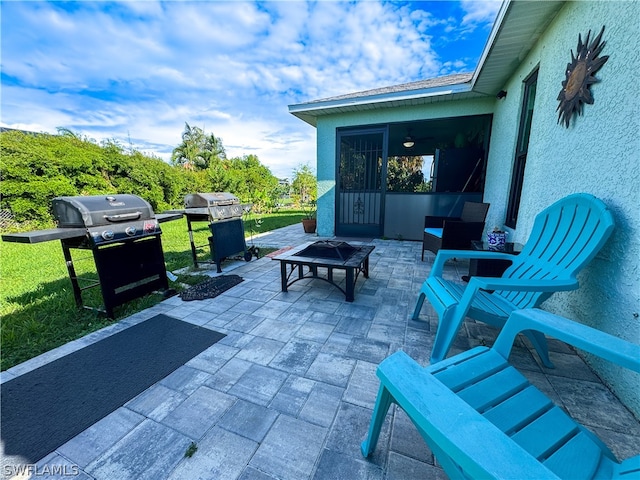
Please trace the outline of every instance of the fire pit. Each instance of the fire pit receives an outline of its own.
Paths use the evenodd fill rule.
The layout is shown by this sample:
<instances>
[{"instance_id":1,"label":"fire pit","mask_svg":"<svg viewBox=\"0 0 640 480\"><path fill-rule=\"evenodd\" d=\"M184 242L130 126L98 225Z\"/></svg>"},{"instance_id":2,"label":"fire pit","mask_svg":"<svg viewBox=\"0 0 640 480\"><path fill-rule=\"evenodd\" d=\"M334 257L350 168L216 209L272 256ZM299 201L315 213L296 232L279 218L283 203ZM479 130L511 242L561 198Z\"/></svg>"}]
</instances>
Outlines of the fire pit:
<instances>
[{"instance_id":1,"label":"fire pit","mask_svg":"<svg viewBox=\"0 0 640 480\"><path fill-rule=\"evenodd\" d=\"M311 243L306 243L272 258L280 261L281 273L281 289L284 293L294 283L305 278L311 278L323 280L334 286L344 293L346 301L350 302L354 301L355 284L360 273L368 279L369 267L369 257L375 246L354 246L345 242L333 241L318 241ZM334 279L333 273L336 269L345 271L345 286L344 290ZM320 268L326 269L326 276L320 275ZM304 272L305 266L309 271ZM297 271L297 275L293 274Z\"/></svg>"},{"instance_id":2,"label":"fire pit","mask_svg":"<svg viewBox=\"0 0 640 480\"><path fill-rule=\"evenodd\" d=\"M113 309L117 306L156 290L169 291L161 240L160 222L182 218L177 214L155 216L150 204L136 195L113 195L58 197L52 200L52 210L59 228L3 235L4 242L35 243L60 239L77 306L83 307L82 291L100 286L104 303L104 311L110 319L114 317ZM87 286L80 287L70 249L92 250L98 281L90 281Z\"/></svg>"}]
</instances>

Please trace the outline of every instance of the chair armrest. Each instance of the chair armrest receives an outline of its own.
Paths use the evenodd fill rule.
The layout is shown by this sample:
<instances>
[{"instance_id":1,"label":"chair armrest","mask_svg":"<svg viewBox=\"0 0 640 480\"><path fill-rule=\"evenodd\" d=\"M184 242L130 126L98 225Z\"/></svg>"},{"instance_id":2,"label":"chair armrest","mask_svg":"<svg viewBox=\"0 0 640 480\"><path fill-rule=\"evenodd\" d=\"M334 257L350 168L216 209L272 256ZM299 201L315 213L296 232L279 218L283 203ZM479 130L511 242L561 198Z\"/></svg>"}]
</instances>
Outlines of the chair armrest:
<instances>
[{"instance_id":1,"label":"chair armrest","mask_svg":"<svg viewBox=\"0 0 640 480\"><path fill-rule=\"evenodd\" d=\"M552 479L557 477L548 469L444 385L405 353L400 351L385 359L379 366L377 372L382 384L396 401L407 413L432 449L434 444L456 464L461 467L469 478L485 478Z\"/></svg>"},{"instance_id":2,"label":"chair armrest","mask_svg":"<svg viewBox=\"0 0 640 480\"><path fill-rule=\"evenodd\" d=\"M489 290L525 291L546 292L567 291L574 290L579 288L579 282L575 279L526 279L506 278L500 277L496 278L488 277L472 277L469 281L470 288Z\"/></svg>"},{"instance_id":3,"label":"chair armrest","mask_svg":"<svg viewBox=\"0 0 640 480\"><path fill-rule=\"evenodd\" d=\"M585 325L539 309L514 310L500 333L493 347L503 358L508 358L515 336L524 330L535 330L553 337L573 346L636 372L640 373L640 346Z\"/></svg>"},{"instance_id":4,"label":"chair armrest","mask_svg":"<svg viewBox=\"0 0 640 480\"><path fill-rule=\"evenodd\" d=\"M436 216L425 216L424 224L424 228L442 228L445 221L455 221L461 219L458 217Z\"/></svg>"},{"instance_id":5,"label":"chair armrest","mask_svg":"<svg viewBox=\"0 0 640 480\"><path fill-rule=\"evenodd\" d=\"M444 249L438 251L432 267L429 276L441 276L444 265L446 261L454 258L461 259L482 259L505 260L514 261L514 255L509 253L489 251L459 250L450 250Z\"/></svg>"}]
</instances>

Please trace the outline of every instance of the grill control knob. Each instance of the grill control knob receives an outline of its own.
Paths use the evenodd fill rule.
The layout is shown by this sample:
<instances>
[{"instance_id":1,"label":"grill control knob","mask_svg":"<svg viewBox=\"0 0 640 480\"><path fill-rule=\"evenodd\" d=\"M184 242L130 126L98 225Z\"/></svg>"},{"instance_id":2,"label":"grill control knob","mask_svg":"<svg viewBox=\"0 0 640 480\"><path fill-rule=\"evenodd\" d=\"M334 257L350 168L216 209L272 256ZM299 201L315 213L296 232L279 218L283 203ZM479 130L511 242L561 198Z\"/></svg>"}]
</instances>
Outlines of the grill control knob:
<instances>
[{"instance_id":1,"label":"grill control knob","mask_svg":"<svg viewBox=\"0 0 640 480\"><path fill-rule=\"evenodd\" d=\"M104 240L112 240L114 236L114 235L113 231L108 230L104 230L101 235Z\"/></svg>"},{"instance_id":2,"label":"grill control knob","mask_svg":"<svg viewBox=\"0 0 640 480\"><path fill-rule=\"evenodd\" d=\"M132 226L130 226L125 229L125 233L129 236L135 236L137 232L137 231L136 227Z\"/></svg>"}]
</instances>

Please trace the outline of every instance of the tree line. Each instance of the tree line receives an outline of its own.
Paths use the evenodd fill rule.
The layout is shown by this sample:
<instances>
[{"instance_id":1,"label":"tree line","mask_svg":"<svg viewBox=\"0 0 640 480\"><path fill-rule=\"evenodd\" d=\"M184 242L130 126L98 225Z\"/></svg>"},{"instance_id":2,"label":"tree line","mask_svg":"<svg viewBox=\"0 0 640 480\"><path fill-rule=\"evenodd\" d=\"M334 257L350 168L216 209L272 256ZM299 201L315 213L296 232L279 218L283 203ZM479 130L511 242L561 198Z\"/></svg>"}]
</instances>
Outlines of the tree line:
<instances>
[{"instance_id":1,"label":"tree line","mask_svg":"<svg viewBox=\"0 0 640 480\"><path fill-rule=\"evenodd\" d=\"M66 129L59 129L58 134L36 134L14 130L0 131L0 210L11 213L14 221L20 223L30 222L40 226L52 225L51 200L58 196L96 195L112 193L128 193L140 196L151 204L155 212L183 207L184 196L191 193L227 191L233 193L244 203L253 203L258 211L275 207L288 190L254 154L228 159L220 139L186 123L181 144L174 149L170 164L159 158L124 146L114 140L96 141L76 134Z\"/></svg>"}]
</instances>

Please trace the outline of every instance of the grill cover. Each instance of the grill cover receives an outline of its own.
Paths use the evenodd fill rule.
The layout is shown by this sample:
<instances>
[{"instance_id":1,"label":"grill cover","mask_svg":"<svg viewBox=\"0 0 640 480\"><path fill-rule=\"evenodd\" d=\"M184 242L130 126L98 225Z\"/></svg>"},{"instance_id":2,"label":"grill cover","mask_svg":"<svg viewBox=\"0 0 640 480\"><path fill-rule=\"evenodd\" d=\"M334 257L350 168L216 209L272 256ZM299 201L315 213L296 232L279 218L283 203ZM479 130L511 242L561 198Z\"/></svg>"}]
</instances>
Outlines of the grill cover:
<instances>
[{"instance_id":1,"label":"grill cover","mask_svg":"<svg viewBox=\"0 0 640 480\"><path fill-rule=\"evenodd\" d=\"M57 197L52 200L53 213L59 228L78 227L92 227L110 225L114 225L142 220L154 219L155 215L150 204L140 197L128 194L119 194L115 195L80 196L70 197Z\"/></svg>"}]
</instances>

